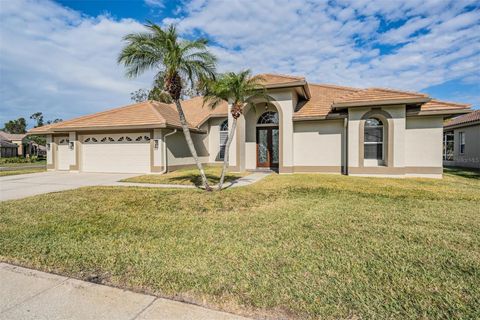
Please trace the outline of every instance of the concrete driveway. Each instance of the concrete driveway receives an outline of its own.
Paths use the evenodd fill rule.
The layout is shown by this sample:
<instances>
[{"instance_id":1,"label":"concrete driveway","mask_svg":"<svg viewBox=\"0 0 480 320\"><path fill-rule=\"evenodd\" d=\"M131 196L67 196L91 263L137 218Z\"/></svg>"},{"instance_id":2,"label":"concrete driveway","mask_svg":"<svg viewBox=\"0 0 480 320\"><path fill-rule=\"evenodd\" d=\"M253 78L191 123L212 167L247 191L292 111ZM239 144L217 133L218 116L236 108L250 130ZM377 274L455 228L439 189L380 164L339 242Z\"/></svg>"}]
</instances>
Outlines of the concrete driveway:
<instances>
[{"instance_id":1,"label":"concrete driveway","mask_svg":"<svg viewBox=\"0 0 480 320\"><path fill-rule=\"evenodd\" d=\"M46 172L0 177L0 201L16 199L52 192L67 190L87 186L112 185L117 181L122 179L140 175L138 174L126 174L104 173L76 173L56 171Z\"/></svg>"}]
</instances>

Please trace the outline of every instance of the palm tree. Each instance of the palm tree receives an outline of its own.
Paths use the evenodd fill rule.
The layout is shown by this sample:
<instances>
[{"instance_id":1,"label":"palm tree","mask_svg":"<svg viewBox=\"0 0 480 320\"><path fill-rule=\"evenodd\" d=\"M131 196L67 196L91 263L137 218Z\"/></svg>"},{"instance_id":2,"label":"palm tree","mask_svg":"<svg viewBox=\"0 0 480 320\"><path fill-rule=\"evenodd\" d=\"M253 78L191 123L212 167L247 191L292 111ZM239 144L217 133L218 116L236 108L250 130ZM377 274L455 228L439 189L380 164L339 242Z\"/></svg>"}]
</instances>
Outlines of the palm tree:
<instances>
[{"instance_id":1,"label":"palm tree","mask_svg":"<svg viewBox=\"0 0 480 320\"><path fill-rule=\"evenodd\" d=\"M191 41L179 39L175 26L171 25L164 29L153 23L149 22L145 25L147 32L129 34L123 38L127 43L118 57L118 63L124 64L127 69L126 76L131 77L136 77L148 70L154 69L157 73L154 79L160 79L163 84L163 88L170 96L176 106L184 135L192 156L200 173L203 185L206 190L211 190L194 146L180 99L184 83L188 83L193 87L198 78L213 78L215 74L215 67L216 59L206 48L207 40L202 38Z\"/></svg>"},{"instance_id":2,"label":"palm tree","mask_svg":"<svg viewBox=\"0 0 480 320\"><path fill-rule=\"evenodd\" d=\"M245 107L248 106L255 107L254 101L258 99L263 99L268 101L269 97L262 83L265 80L260 76L252 76L250 70L246 70L238 73L231 72L223 74L215 80L206 81L204 88L204 103L208 104L210 107L214 108L224 101L231 102L232 106L230 111L233 119L232 124L229 128L229 132L225 147L223 168L217 190L221 190L224 182L226 171L228 166L229 150L236 127L238 118L242 115Z\"/></svg>"}]
</instances>

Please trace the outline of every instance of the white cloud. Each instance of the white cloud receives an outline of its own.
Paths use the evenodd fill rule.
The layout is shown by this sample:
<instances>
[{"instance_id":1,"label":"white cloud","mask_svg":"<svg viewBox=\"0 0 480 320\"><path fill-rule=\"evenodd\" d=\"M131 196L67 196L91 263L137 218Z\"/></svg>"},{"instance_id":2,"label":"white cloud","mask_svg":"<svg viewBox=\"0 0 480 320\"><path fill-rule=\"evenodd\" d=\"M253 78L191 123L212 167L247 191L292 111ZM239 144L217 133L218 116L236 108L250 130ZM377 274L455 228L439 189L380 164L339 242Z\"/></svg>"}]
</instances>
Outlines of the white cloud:
<instances>
[{"instance_id":1,"label":"white cloud","mask_svg":"<svg viewBox=\"0 0 480 320\"><path fill-rule=\"evenodd\" d=\"M214 40L213 50L219 57L221 70L252 68L254 72L280 72L306 75L310 81L336 83L359 86L385 86L416 90L458 78L479 74L480 14L478 7L473 11L464 13L466 6L475 5L475 0L446 1L422 0L387 1L381 0L339 0L335 2L316 1L310 2L281 0L268 0L246 3L239 0L226 1L220 0L192 0L186 7L182 18L164 20L165 24L176 23L182 32L193 34L205 34ZM384 45L397 45L389 51L379 51L388 49Z\"/></svg>"},{"instance_id":2,"label":"white cloud","mask_svg":"<svg viewBox=\"0 0 480 320\"><path fill-rule=\"evenodd\" d=\"M473 85L480 75L480 12L477 0L404 0L400 1L366 0L310 1L267 0L256 1L193 0L174 10L180 17L164 19L163 23L176 23L185 36L202 34L212 39L211 49L219 58L219 71L250 68L255 72L273 72L305 75L310 81L359 86L380 86L416 90L458 79ZM123 68L115 62L122 45L121 38L128 33L143 30L141 23L132 19L116 20L108 16L89 17L50 1L19 0L15 1L2 1L0 13L0 125L7 120L20 116L28 117L32 112L43 111L47 118L67 118L129 103L131 91L150 86L151 74L135 80L125 79ZM164 1L146 0L151 7L163 10ZM475 10L466 13L465 6L476 6Z\"/></svg>"},{"instance_id":3,"label":"white cloud","mask_svg":"<svg viewBox=\"0 0 480 320\"><path fill-rule=\"evenodd\" d=\"M151 7L162 8L166 7L163 0L144 0L145 4Z\"/></svg>"},{"instance_id":4,"label":"white cloud","mask_svg":"<svg viewBox=\"0 0 480 320\"><path fill-rule=\"evenodd\" d=\"M2 102L0 106L0 126L7 120L21 116L28 117L32 112L43 111L47 119L67 118L129 103L131 91L151 85L148 76L133 80L125 79L124 69L115 62L122 45L122 38L125 34L142 30L142 25L136 21L129 19L117 21L107 16L88 17L49 1L21 1L2 2L0 14L0 93Z\"/></svg>"}]
</instances>

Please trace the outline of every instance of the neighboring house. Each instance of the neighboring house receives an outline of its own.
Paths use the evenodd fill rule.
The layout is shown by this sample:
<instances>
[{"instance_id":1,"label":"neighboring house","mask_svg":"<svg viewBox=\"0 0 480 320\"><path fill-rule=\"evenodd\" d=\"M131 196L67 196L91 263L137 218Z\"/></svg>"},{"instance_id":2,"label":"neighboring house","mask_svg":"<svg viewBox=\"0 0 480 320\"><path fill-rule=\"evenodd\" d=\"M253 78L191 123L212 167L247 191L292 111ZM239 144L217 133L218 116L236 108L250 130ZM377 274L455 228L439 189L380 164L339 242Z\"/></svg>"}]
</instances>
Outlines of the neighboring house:
<instances>
[{"instance_id":1,"label":"neighboring house","mask_svg":"<svg viewBox=\"0 0 480 320\"><path fill-rule=\"evenodd\" d=\"M480 110L476 110L471 113L451 119L444 124L444 145L443 164L447 166L453 166L473 168L480 168Z\"/></svg>"},{"instance_id":2,"label":"neighboring house","mask_svg":"<svg viewBox=\"0 0 480 320\"><path fill-rule=\"evenodd\" d=\"M28 134L12 134L2 131L0 131L0 139L7 141L11 143L16 144L17 148L17 153L15 154L10 157L23 156L25 152L24 151L23 140L26 136Z\"/></svg>"},{"instance_id":3,"label":"neighboring house","mask_svg":"<svg viewBox=\"0 0 480 320\"><path fill-rule=\"evenodd\" d=\"M0 130L0 139L16 146L16 152L8 152L4 154L9 154L8 158L9 157L13 157L40 156L46 156L46 147L39 145L33 141L26 141L24 140L27 134L11 134ZM5 158L6 156L1 155Z\"/></svg>"},{"instance_id":4,"label":"neighboring house","mask_svg":"<svg viewBox=\"0 0 480 320\"><path fill-rule=\"evenodd\" d=\"M470 112L469 105L434 100L425 94L378 88L362 89L332 85L307 83L304 77L264 74L265 84L271 101L256 101L256 108L247 108L239 121L229 155L230 171L273 169L283 173L306 172L324 172L357 175L442 177L442 144L443 122L446 117ZM94 172L158 173L194 164L180 126L175 106L152 101L148 101L93 114L30 130L30 134L45 134L47 141L47 168L51 170L64 170ZM203 105L201 96L182 102L201 162L211 164L219 163L223 157L226 133L232 120L227 102L213 109Z\"/></svg>"},{"instance_id":5,"label":"neighboring house","mask_svg":"<svg viewBox=\"0 0 480 320\"><path fill-rule=\"evenodd\" d=\"M7 140L1 139L0 137L0 158L4 158L15 157L17 156L18 148L19 147L15 144Z\"/></svg>"}]
</instances>

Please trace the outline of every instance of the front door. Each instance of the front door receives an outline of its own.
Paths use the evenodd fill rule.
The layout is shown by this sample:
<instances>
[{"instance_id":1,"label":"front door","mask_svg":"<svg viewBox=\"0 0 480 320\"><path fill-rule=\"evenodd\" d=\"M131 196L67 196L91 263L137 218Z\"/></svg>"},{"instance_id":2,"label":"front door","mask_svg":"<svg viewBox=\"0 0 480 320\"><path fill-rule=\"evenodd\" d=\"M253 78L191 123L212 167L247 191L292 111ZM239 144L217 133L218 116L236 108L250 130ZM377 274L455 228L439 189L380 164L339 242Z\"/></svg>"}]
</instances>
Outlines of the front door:
<instances>
[{"instance_id":1,"label":"front door","mask_svg":"<svg viewBox=\"0 0 480 320\"><path fill-rule=\"evenodd\" d=\"M279 131L278 127L257 127L257 167L268 168L278 168L279 160Z\"/></svg>"}]
</instances>

